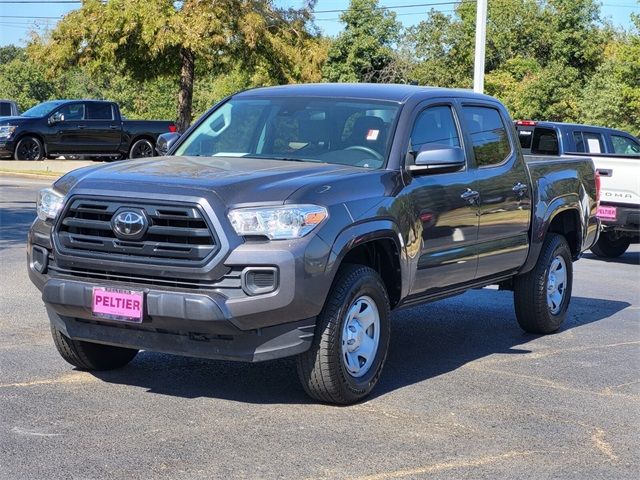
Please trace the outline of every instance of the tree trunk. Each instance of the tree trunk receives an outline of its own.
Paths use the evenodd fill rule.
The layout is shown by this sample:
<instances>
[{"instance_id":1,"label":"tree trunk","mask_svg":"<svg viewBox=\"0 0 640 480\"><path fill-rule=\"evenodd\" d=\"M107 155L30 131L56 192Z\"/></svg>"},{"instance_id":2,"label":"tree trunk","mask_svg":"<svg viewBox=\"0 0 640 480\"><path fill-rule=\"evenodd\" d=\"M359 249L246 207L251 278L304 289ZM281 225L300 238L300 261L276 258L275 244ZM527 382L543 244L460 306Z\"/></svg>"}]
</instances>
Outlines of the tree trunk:
<instances>
[{"instance_id":1,"label":"tree trunk","mask_svg":"<svg viewBox=\"0 0 640 480\"><path fill-rule=\"evenodd\" d=\"M192 101L195 72L194 66L195 60L193 51L187 48L181 47L180 52L181 68L179 88L178 99L178 107L177 130L182 133L189 127L192 117Z\"/></svg>"}]
</instances>

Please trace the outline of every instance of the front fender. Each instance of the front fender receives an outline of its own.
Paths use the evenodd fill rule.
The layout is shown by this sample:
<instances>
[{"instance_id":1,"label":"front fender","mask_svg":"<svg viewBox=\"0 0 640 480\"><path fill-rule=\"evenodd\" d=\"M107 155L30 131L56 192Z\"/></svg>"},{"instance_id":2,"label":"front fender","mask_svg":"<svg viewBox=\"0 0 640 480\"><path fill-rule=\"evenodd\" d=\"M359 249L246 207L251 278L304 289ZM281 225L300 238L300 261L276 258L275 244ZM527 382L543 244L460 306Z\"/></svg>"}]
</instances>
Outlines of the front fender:
<instances>
[{"instance_id":1,"label":"front fender","mask_svg":"<svg viewBox=\"0 0 640 480\"><path fill-rule=\"evenodd\" d=\"M344 258L348 252L357 247L366 243L378 240L390 240L394 243L396 248L400 255L399 261L401 273L401 299L406 296L411 285L410 268L406 251L406 247L399 228L395 222L389 219L374 219L351 225L347 227L337 235L332 245L331 252L326 267L327 276L330 277L332 283Z\"/></svg>"}]
</instances>

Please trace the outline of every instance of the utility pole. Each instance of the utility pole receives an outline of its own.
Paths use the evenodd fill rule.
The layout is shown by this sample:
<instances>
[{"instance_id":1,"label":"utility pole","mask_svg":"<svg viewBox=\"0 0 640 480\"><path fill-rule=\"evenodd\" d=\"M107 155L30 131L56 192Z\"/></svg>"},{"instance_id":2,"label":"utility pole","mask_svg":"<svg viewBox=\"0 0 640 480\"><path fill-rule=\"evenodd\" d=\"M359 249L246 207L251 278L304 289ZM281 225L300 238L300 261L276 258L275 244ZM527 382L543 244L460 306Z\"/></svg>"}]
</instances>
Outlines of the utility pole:
<instances>
[{"instance_id":1,"label":"utility pole","mask_svg":"<svg viewBox=\"0 0 640 480\"><path fill-rule=\"evenodd\" d=\"M483 93L484 89L485 55L486 33L487 11L487 0L477 0L476 30L475 45L474 76L474 92Z\"/></svg>"}]
</instances>

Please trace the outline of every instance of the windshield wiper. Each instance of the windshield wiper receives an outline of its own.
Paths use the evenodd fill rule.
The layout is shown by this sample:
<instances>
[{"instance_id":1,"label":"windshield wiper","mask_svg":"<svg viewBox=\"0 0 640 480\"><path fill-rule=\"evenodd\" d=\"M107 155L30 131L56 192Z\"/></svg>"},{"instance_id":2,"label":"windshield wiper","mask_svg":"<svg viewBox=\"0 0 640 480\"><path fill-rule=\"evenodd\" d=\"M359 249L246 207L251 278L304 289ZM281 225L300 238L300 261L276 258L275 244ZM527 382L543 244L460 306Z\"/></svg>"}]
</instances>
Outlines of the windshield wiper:
<instances>
[{"instance_id":1,"label":"windshield wiper","mask_svg":"<svg viewBox=\"0 0 640 480\"><path fill-rule=\"evenodd\" d=\"M302 162L321 163L320 160L312 159L305 159L289 157L277 157L262 155L248 155L242 158L267 159L268 160L289 161L298 162Z\"/></svg>"}]
</instances>

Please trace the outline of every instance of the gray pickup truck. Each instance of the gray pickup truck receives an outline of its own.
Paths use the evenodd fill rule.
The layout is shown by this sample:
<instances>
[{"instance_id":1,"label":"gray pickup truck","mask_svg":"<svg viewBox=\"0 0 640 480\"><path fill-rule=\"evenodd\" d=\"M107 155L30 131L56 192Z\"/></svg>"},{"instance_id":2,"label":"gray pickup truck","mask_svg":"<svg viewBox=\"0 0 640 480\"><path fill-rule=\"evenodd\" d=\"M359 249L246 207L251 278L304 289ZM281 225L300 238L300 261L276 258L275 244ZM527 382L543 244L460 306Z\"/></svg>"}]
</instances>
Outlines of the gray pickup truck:
<instances>
[{"instance_id":1,"label":"gray pickup truck","mask_svg":"<svg viewBox=\"0 0 640 480\"><path fill-rule=\"evenodd\" d=\"M389 346L390 310L444 298L493 283L514 291L516 318L525 331L540 334L556 331L566 317L572 291L572 263L597 240L599 224L596 214L598 198L593 162L584 158L549 159L532 157L525 163L514 127L504 106L493 98L471 92L400 85L321 84L254 89L231 96L211 109L171 146L170 156L82 168L66 175L39 194L38 216L29 233L28 268L32 281L42 292L56 345L63 358L81 370L115 369L129 363L140 349L209 358L255 362L297 355L297 370L305 391L319 401L348 405L368 395L380 377Z\"/></svg>"}]
</instances>

